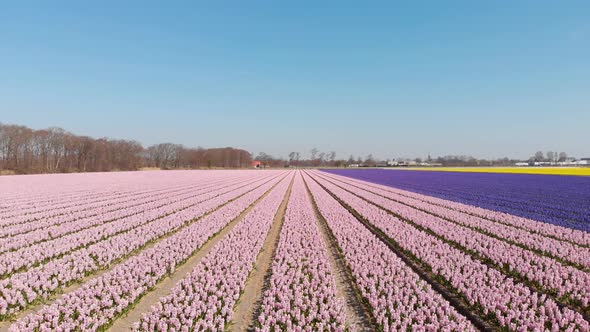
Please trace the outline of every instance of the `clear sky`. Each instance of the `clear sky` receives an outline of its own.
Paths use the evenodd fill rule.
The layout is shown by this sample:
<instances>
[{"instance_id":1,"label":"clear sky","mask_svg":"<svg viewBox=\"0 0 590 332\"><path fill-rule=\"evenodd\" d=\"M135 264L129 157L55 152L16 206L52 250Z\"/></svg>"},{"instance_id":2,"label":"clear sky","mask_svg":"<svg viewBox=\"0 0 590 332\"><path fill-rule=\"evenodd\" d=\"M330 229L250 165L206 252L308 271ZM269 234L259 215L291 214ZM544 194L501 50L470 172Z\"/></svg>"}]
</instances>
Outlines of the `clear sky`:
<instances>
[{"instance_id":1,"label":"clear sky","mask_svg":"<svg viewBox=\"0 0 590 332\"><path fill-rule=\"evenodd\" d=\"M468 1L264 1L151 2L147 1L10 1L0 4L0 122L21 124L40 129L55 125L83 135L136 139L143 143L172 142L204 147L237 146L255 153L263 151L280 157L297 150L306 155L313 146L322 151L336 151L339 157L371 153L381 158L455 154L469 154L479 157L528 157L538 149L565 151L571 155L590 157L590 1Z\"/></svg>"}]
</instances>

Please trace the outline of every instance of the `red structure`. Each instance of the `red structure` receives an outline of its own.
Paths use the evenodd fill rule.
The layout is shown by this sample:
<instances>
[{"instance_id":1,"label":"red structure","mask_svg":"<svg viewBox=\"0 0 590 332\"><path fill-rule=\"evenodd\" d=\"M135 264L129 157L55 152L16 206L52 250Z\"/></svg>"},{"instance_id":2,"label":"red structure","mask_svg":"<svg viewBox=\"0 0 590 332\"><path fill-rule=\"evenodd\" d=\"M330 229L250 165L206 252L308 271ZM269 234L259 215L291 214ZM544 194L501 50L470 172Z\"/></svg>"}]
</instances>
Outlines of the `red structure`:
<instances>
[{"instance_id":1,"label":"red structure","mask_svg":"<svg viewBox=\"0 0 590 332\"><path fill-rule=\"evenodd\" d=\"M254 168L260 168L262 167L262 163L260 161L254 160L251 162L251 166Z\"/></svg>"}]
</instances>

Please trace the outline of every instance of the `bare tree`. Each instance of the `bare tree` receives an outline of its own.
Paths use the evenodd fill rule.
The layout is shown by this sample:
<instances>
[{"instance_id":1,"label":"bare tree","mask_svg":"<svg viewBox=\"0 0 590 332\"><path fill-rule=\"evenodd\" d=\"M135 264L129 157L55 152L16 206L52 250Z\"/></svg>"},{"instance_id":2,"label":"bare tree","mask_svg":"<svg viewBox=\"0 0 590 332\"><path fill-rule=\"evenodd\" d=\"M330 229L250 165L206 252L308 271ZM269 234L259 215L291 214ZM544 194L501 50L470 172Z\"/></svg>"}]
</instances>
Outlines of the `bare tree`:
<instances>
[{"instance_id":1,"label":"bare tree","mask_svg":"<svg viewBox=\"0 0 590 332\"><path fill-rule=\"evenodd\" d=\"M59 171L60 163L64 155L64 147L66 132L62 128L53 127L48 129L49 131L49 144L52 154L51 158L53 162L49 171L55 172Z\"/></svg>"},{"instance_id":2,"label":"bare tree","mask_svg":"<svg viewBox=\"0 0 590 332\"><path fill-rule=\"evenodd\" d=\"M354 156L351 154L348 159L347 162L348 165L354 164L355 162Z\"/></svg>"},{"instance_id":3,"label":"bare tree","mask_svg":"<svg viewBox=\"0 0 590 332\"><path fill-rule=\"evenodd\" d=\"M319 162L320 165L324 163L325 162L325 158L326 154L325 152L320 152L318 156Z\"/></svg>"},{"instance_id":4,"label":"bare tree","mask_svg":"<svg viewBox=\"0 0 590 332\"><path fill-rule=\"evenodd\" d=\"M565 162L567 159L567 154L564 152L560 152L559 155L559 161L561 162Z\"/></svg>"},{"instance_id":5,"label":"bare tree","mask_svg":"<svg viewBox=\"0 0 590 332\"><path fill-rule=\"evenodd\" d=\"M5 168L7 159L8 159L8 155L9 137L7 132L6 131L6 126L1 123L0 124L0 170L2 170Z\"/></svg>"},{"instance_id":6,"label":"bare tree","mask_svg":"<svg viewBox=\"0 0 590 332\"><path fill-rule=\"evenodd\" d=\"M316 158L316 156L319 151L318 149L314 147L310 152L311 152L311 160L315 160Z\"/></svg>"},{"instance_id":7,"label":"bare tree","mask_svg":"<svg viewBox=\"0 0 590 332\"><path fill-rule=\"evenodd\" d=\"M88 160L89 162L90 155L94 147L94 140L87 136L83 136L78 138L77 145L77 170L83 172L87 171Z\"/></svg>"},{"instance_id":8,"label":"bare tree","mask_svg":"<svg viewBox=\"0 0 590 332\"><path fill-rule=\"evenodd\" d=\"M333 163L334 162L336 157L336 152L334 151L332 151L328 153L328 157L329 161Z\"/></svg>"}]
</instances>

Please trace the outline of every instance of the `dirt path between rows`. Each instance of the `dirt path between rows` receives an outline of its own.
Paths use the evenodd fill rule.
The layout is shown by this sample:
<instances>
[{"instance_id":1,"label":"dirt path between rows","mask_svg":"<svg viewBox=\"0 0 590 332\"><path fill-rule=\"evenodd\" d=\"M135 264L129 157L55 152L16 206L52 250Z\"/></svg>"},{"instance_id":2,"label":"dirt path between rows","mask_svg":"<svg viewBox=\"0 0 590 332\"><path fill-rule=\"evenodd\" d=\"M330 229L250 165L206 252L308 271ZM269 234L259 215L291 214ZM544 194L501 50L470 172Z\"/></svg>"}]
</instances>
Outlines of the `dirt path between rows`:
<instances>
[{"instance_id":1,"label":"dirt path between rows","mask_svg":"<svg viewBox=\"0 0 590 332\"><path fill-rule=\"evenodd\" d=\"M210 239L189 258L184 264L177 268L173 274L165 278L156 285L155 288L142 297L126 314L118 319L109 327L107 331L127 331L131 330L133 323L139 321L144 313L149 312L153 306L159 302L160 298L169 294L173 288L195 268L200 262L215 246L220 241L262 200L284 179L282 179L270 189L266 192L236 218L227 225L211 239Z\"/></svg>"},{"instance_id":2,"label":"dirt path between rows","mask_svg":"<svg viewBox=\"0 0 590 332\"><path fill-rule=\"evenodd\" d=\"M266 237L253 269L249 275L243 292L234 308L234 313L230 328L231 331L249 331L253 330L253 325L262 303L263 293L269 281L271 273L271 266L279 239L279 235L282 228L285 213L295 177L293 177L285 196L276 214L269 232Z\"/></svg>"},{"instance_id":3,"label":"dirt path between rows","mask_svg":"<svg viewBox=\"0 0 590 332\"><path fill-rule=\"evenodd\" d=\"M325 220L317 208L316 204L308 188L306 193L312 204L316 217L316 221L326 249L331 270L335 280L337 297L344 300L344 306L346 318L346 326L350 331L357 332L371 331L375 330L371 326L371 317L368 312L368 308L363 304L359 294L354 285L349 270L341 253Z\"/></svg>"}]
</instances>

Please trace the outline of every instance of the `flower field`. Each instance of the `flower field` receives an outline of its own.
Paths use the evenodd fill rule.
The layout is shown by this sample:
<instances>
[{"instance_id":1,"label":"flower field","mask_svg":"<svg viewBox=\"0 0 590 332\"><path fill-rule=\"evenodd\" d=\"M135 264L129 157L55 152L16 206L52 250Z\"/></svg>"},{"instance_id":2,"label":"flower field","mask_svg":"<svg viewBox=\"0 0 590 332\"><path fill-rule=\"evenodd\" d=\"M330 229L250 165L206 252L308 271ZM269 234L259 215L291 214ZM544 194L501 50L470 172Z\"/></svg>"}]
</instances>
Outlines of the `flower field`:
<instances>
[{"instance_id":1,"label":"flower field","mask_svg":"<svg viewBox=\"0 0 590 332\"><path fill-rule=\"evenodd\" d=\"M351 177L404 190L491 210L562 226L590 232L590 177L582 176L562 176L550 175L454 172L403 170L388 170L384 169L362 170L343 169L338 170L327 170L327 172Z\"/></svg>"},{"instance_id":2,"label":"flower field","mask_svg":"<svg viewBox=\"0 0 590 332\"><path fill-rule=\"evenodd\" d=\"M523 174L536 174L559 175L584 176L590 176L590 167L545 167L547 166L539 167L524 167L521 166L517 167L435 167L431 168L425 167L418 168L412 167L406 168L410 170L434 171L457 172L491 173L500 173Z\"/></svg>"},{"instance_id":3,"label":"flower field","mask_svg":"<svg viewBox=\"0 0 590 332\"><path fill-rule=\"evenodd\" d=\"M462 331L590 331L590 185L587 178L533 175L454 173L375 170L240 170L231 171L169 171L20 176L0 177L0 331Z\"/></svg>"}]
</instances>

